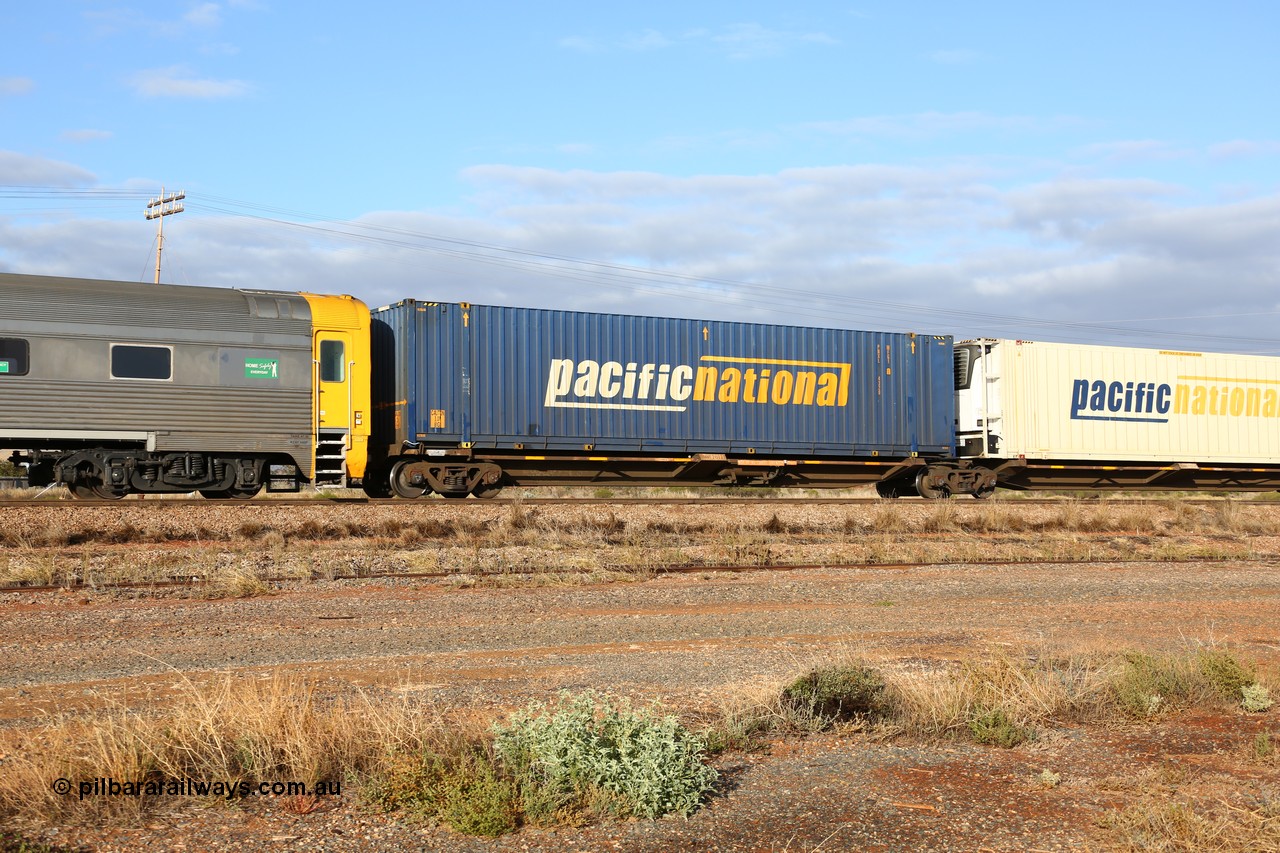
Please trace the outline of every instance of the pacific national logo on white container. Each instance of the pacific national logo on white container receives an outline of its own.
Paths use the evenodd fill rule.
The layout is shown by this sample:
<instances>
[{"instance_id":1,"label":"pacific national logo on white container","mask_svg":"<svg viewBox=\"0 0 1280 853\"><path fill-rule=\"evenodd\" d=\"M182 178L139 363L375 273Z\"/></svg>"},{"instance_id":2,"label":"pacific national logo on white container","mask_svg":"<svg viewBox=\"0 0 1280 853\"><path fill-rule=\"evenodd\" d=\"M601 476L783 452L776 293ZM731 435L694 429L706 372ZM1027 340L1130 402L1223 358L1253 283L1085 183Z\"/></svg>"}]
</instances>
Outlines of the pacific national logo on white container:
<instances>
[{"instance_id":1,"label":"pacific national logo on white container","mask_svg":"<svg viewBox=\"0 0 1280 853\"><path fill-rule=\"evenodd\" d=\"M712 356L702 356L696 365L562 359L550 360L545 395L545 407L671 412L686 412L690 402L787 406L842 407L848 404L852 363Z\"/></svg>"},{"instance_id":2,"label":"pacific national logo on white container","mask_svg":"<svg viewBox=\"0 0 1280 853\"><path fill-rule=\"evenodd\" d=\"M1246 417L1272 418L1280 416L1280 393L1272 380L1192 375L1179 375L1175 383L1121 381L1101 379L1075 379L1071 389L1071 419L1124 422L1168 423L1171 415Z\"/></svg>"}]
</instances>

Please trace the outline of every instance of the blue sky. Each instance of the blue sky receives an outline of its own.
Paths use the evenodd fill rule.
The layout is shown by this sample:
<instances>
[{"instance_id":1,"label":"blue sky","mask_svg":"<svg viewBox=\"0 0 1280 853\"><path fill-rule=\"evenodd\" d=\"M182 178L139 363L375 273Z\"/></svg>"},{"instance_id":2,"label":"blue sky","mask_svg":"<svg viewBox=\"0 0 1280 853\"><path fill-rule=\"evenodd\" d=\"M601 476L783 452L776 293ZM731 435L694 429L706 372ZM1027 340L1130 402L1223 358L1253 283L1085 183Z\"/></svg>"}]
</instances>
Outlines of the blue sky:
<instances>
[{"instance_id":1,"label":"blue sky","mask_svg":"<svg viewBox=\"0 0 1280 853\"><path fill-rule=\"evenodd\" d=\"M0 270L134 280L151 278L155 235L141 208L162 187L187 190L187 211L166 221L165 280L184 283L350 292L376 305L404 297L937 332L1280 353L1280 118L1275 91L1280 5L1268 2L1182 3L846 3L373 3L193 2L53 2L0 9Z\"/></svg>"}]
</instances>

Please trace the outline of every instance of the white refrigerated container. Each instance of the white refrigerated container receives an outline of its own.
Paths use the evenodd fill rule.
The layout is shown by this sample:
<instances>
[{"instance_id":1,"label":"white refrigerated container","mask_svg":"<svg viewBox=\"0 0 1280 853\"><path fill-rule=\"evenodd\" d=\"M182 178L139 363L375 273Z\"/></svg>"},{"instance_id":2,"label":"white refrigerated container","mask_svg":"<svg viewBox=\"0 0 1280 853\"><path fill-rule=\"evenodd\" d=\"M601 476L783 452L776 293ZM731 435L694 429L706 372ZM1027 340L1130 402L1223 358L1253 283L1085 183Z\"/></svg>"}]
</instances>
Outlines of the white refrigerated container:
<instances>
[{"instance_id":1,"label":"white refrigerated container","mask_svg":"<svg viewBox=\"0 0 1280 853\"><path fill-rule=\"evenodd\" d=\"M1280 358L1273 357L1006 340L978 340L956 344L958 454L968 458L1224 464L1280 465Z\"/></svg>"}]
</instances>

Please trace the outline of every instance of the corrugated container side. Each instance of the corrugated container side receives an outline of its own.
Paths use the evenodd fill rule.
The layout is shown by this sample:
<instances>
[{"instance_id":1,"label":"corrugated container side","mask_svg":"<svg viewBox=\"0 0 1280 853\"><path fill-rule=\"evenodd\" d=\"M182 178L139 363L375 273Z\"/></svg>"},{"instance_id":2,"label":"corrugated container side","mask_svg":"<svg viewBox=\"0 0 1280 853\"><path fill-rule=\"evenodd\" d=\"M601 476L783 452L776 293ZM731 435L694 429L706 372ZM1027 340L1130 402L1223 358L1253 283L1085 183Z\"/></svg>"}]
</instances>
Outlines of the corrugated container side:
<instances>
[{"instance_id":1,"label":"corrugated container side","mask_svg":"<svg viewBox=\"0 0 1280 853\"><path fill-rule=\"evenodd\" d=\"M1128 348L1002 341L999 389L1004 419L1000 457L1023 455L1034 458L1209 462L1280 462L1280 358Z\"/></svg>"},{"instance_id":2,"label":"corrugated container side","mask_svg":"<svg viewBox=\"0 0 1280 853\"><path fill-rule=\"evenodd\" d=\"M798 455L948 455L954 442L951 339L901 334L486 306L405 302L374 313L388 342L375 338L381 372L397 371L394 399L402 415L398 431L384 418L378 435L445 445L470 442L479 447L605 451L775 453ZM385 362L392 352L400 362L393 366Z\"/></svg>"},{"instance_id":3,"label":"corrugated container side","mask_svg":"<svg viewBox=\"0 0 1280 853\"><path fill-rule=\"evenodd\" d=\"M370 445L385 447L401 443L406 433L403 429L405 381L403 362L399 352L407 337L396 326L406 314L397 306L389 306L371 311L370 344L370 382L372 402Z\"/></svg>"}]
</instances>

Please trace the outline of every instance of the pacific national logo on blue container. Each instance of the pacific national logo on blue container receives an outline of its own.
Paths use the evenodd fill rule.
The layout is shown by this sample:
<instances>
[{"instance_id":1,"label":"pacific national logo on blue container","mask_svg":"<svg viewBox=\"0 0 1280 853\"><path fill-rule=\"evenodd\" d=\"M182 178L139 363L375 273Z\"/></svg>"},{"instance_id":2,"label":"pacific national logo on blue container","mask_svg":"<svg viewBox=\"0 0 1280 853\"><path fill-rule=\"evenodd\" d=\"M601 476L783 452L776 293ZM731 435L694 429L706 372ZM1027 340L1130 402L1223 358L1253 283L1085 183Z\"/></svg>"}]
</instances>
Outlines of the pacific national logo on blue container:
<instances>
[{"instance_id":1,"label":"pacific national logo on blue container","mask_svg":"<svg viewBox=\"0 0 1280 853\"><path fill-rule=\"evenodd\" d=\"M1120 381L1101 379L1075 379L1071 389L1071 419L1122 422L1167 423L1173 415L1245 417L1280 417L1280 396L1272 381L1184 375L1175 383Z\"/></svg>"},{"instance_id":2,"label":"pacific national logo on blue container","mask_svg":"<svg viewBox=\"0 0 1280 853\"><path fill-rule=\"evenodd\" d=\"M672 412L685 412L690 402L721 403L747 403L782 406L844 407L848 402L852 363L715 356L701 356L698 365L559 359L550 360L545 397L545 407Z\"/></svg>"}]
</instances>

